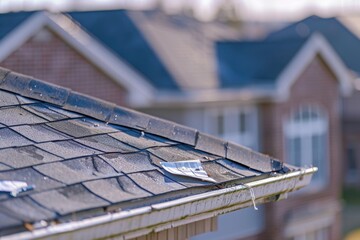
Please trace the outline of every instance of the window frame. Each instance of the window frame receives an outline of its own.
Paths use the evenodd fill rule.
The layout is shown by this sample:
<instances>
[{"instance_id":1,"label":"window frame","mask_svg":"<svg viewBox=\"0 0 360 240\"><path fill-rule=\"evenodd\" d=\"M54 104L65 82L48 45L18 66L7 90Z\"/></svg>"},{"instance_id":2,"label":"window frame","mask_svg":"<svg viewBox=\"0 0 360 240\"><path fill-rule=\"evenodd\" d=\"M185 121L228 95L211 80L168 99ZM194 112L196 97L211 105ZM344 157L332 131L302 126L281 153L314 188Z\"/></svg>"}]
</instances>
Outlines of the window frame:
<instances>
[{"instance_id":1,"label":"window frame","mask_svg":"<svg viewBox=\"0 0 360 240\"><path fill-rule=\"evenodd\" d=\"M307 104L305 105L301 105L291 112L289 116L283 120L283 136L284 156L284 160L290 164L294 164L293 160L291 160L289 156L293 153L289 149L290 142L289 139L300 138L300 159L301 165L297 167L309 167L315 165L313 142L313 137L318 136L323 137L323 146L324 150L322 159L319 159L320 163L319 169L317 174L321 174L324 176L314 177L310 186L298 192L314 192L324 188L329 184L330 172L330 135L329 120L327 112L322 108L316 104ZM312 119L312 123L307 120L302 119L297 124L295 116L299 114L301 115L300 111L308 110L316 112L317 115L315 119ZM306 142L305 138L312 139L308 142Z\"/></svg>"}]
</instances>

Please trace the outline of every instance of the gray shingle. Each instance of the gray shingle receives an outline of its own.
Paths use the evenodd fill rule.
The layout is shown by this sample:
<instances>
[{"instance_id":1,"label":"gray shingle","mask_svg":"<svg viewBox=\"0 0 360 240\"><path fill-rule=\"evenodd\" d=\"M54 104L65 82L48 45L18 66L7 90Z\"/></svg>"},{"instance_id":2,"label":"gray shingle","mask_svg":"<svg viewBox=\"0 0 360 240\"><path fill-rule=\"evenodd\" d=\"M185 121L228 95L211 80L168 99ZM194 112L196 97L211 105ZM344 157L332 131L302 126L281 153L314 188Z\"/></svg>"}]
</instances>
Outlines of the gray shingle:
<instances>
[{"instance_id":1,"label":"gray shingle","mask_svg":"<svg viewBox=\"0 0 360 240\"><path fill-rule=\"evenodd\" d=\"M61 106L65 103L70 93L70 90L50 83L46 83L39 80L33 79L29 82L29 83L27 88L25 92L27 93L28 97L40 100L46 102Z\"/></svg>"},{"instance_id":2,"label":"gray shingle","mask_svg":"<svg viewBox=\"0 0 360 240\"><path fill-rule=\"evenodd\" d=\"M99 154L100 152L94 149L89 148L82 145L72 140L66 140L64 141L50 142L37 144L36 146L44 150L52 153L56 155L67 159L70 158L93 155L95 154Z\"/></svg>"},{"instance_id":3,"label":"gray shingle","mask_svg":"<svg viewBox=\"0 0 360 240\"><path fill-rule=\"evenodd\" d=\"M211 161L208 162L202 163L202 166L209 176L210 177L214 179L218 182L220 183L221 182L229 181L239 179L244 177L226 168L221 165Z\"/></svg>"},{"instance_id":4,"label":"gray shingle","mask_svg":"<svg viewBox=\"0 0 360 240\"><path fill-rule=\"evenodd\" d=\"M14 130L20 134L34 141L39 143L42 142L52 141L69 139L70 137L56 130L51 128L48 126L44 124L39 124L35 125L25 125L12 127L13 131Z\"/></svg>"},{"instance_id":5,"label":"gray shingle","mask_svg":"<svg viewBox=\"0 0 360 240\"><path fill-rule=\"evenodd\" d=\"M12 168L8 166L3 163L0 163L0 171L4 170L8 170Z\"/></svg>"},{"instance_id":6,"label":"gray shingle","mask_svg":"<svg viewBox=\"0 0 360 240\"><path fill-rule=\"evenodd\" d=\"M82 114L70 111L60 108L49 105L48 108L51 110L60 114L68 117L69 118L80 118L85 116L83 115Z\"/></svg>"},{"instance_id":7,"label":"gray shingle","mask_svg":"<svg viewBox=\"0 0 360 240\"><path fill-rule=\"evenodd\" d=\"M230 160L224 159L221 160L217 160L216 162L229 169L237 173L247 177L252 176L256 176L261 174L262 173L248 168L236 162Z\"/></svg>"},{"instance_id":8,"label":"gray shingle","mask_svg":"<svg viewBox=\"0 0 360 240\"><path fill-rule=\"evenodd\" d=\"M36 166L35 169L36 169L45 175L64 183L71 184L83 181L100 178L108 177L112 176L119 175L110 165L103 160L97 157L88 157L84 158L80 158L66 161L58 162Z\"/></svg>"},{"instance_id":9,"label":"gray shingle","mask_svg":"<svg viewBox=\"0 0 360 240\"><path fill-rule=\"evenodd\" d=\"M137 152L139 153L121 154L117 154L119 153L101 155L100 157L104 159L118 171L120 172L129 173L141 171L145 171L155 169L157 169L157 167L151 164L151 160L146 152Z\"/></svg>"},{"instance_id":10,"label":"gray shingle","mask_svg":"<svg viewBox=\"0 0 360 240\"><path fill-rule=\"evenodd\" d=\"M22 181L26 182L29 185L33 185L35 186L34 190L28 191L24 193L30 193L36 191L41 191L54 188L63 186L64 185L59 182L51 179L39 173L33 169L31 168L22 168L24 169L20 169L7 171L0 172L0 180L5 180Z\"/></svg>"},{"instance_id":11,"label":"gray shingle","mask_svg":"<svg viewBox=\"0 0 360 240\"><path fill-rule=\"evenodd\" d=\"M86 115L88 115L106 122L109 119L113 109L116 105L114 104L82 94L73 92L71 92L66 101L66 104L64 105L64 109L71 110L71 111L80 112Z\"/></svg>"},{"instance_id":12,"label":"gray shingle","mask_svg":"<svg viewBox=\"0 0 360 240\"><path fill-rule=\"evenodd\" d=\"M146 132L152 133L172 140L184 143L191 145L195 145L197 130L187 127L168 121L161 119L155 118L151 118L146 129Z\"/></svg>"},{"instance_id":13,"label":"gray shingle","mask_svg":"<svg viewBox=\"0 0 360 240\"><path fill-rule=\"evenodd\" d=\"M220 139L206 134L200 133L199 133L195 148L203 151L207 152L223 157L225 157L226 153L226 146L224 141Z\"/></svg>"},{"instance_id":14,"label":"gray shingle","mask_svg":"<svg viewBox=\"0 0 360 240\"><path fill-rule=\"evenodd\" d=\"M92 136L79 139L75 140L78 142L82 144L99 150L105 152L122 152L120 153L135 152L139 150L135 148L134 148L115 139L107 135L99 135L95 136Z\"/></svg>"},{"instance_id":15,"label":"gray shingle","mask_svg":"<svg viewBox=\"0 0 360 240\"><path fill-rule=\"evenodd\" d=\"M175 161L193 160L201 158L198 156L200 155L195 154L195 152L190 150L190 149L183 148L180 146L170 146L172 147L167 147L153 148L146 150L158 157L166 161L172 162Z\"/></svg>"},{"instance_id":16,"label":"gray shingle","mask_svg":"<svg viewBox=\"0 0 360 240\"><path fill-rule=\"evenodd\" d=\"M1 128L0 131L0 148L11 147L16 147L21 146L28 145L32 144L32 142L23 137L14 131L8 128Z\"/></svg>"},{"instance_id":17,"label":"gray shingle","mask_svg":"<svg viewBox=\"0 0 360 240\"><path fill-rule=\"evenodd\" d=\"M9 216L5 214L0 212L0 236L2 235L1 233L1 229L4 229L14 227L22 224L22 221Z\"/></svg>"},{"instance_id":18,"label":"gray shingle","mask_svg":"<svg viewBox=\"0 0 360 240\"><path fill-rule=\"evenodd\" d=\"M48 123L48 125L57 130L61 132L63 132L69 135L78 138L98 134L105 133L114 132L117 130L99 121L93 120L92 120L88 118L84 118L80 119L76 119L60 121L56 122Z\"/></svg>"},{"instance_id":19,"label":"gray shingle","mask_svg":"<svg viewBox=\"0 0 360 240\"><path fill-rule=\"evenodd\" d=\"M153 170L155 171L151 171L138 173L129 174L129 177L135 181L140 186L148 191L152 192L154 194L159 194L172 191L184 189L185 187L181 185L166 177L158 171Z\"/></svg>"},{"instance_id":20,"label":"gray shingle","mask_svg":"<svg viewBox=\"0 0 360 240\"><path fill-rule=\"evenodd\" d=\"M54 111L48 108L48 106L44 104L42 104L38 103L40 104L35 104L22 106L22 108L23 108L30 112L47 120L51 121L60 120L68 118L68 117L60 113Z\"/></svg>"},{"instance_id":21,"label":"gray shingle","mask_svg":"<svg viewBox=\"0 0 360 240\"><path fill-rule=\"evenodd\" d=\"M129 178L125 176L121 176L117 178L103 179L85 182L84 184L89 190L107 200L113 203L115 203L144 197L151 196L151 194L145 191L140 188Z\"/></svg>"},{"instance_id":22,"label":"gray shingle","mask_svg":"<svg viewBox=\"0 0 360 240\"><path fill-rule=\"evenodd\" d=\"M93 208L103 207L108 205L108 202L105 201L91 193L83 186L80 184L70 186L59 189L33 194L31 197L36 201L47 208L57 212L62 215L70 214L71 213Z\"/></svg>"},{"instance_id":23,"label":"gray shingle","mask_svg":"<svg viewBox=\"0 0 360 240\"><path fill-rule=\"evenodd\" d=\"M270 157L256 152L241 146L232 143L228 143L227 150L227 158L249 167L253 169L258 170L264 172L271 172L275 170L278 171L282 169L282 164L276 164L280 162L274 160L273 162Z\"/></svg>"},{"instance_id":24,"label":"gray shingle","mask_svg":"<svg viewBox=\"0 0 360 240\"><path fill-rule=\"evenodd\" d=\"M178 144L174 142L163 138L157 137L147 133L142 133L139 131L121 131L114 133L113 133L109 135L123 142L135 147L139 149L144 149L152 147L166 146Z\"/></svg>"},{"instance_id":25,"label":"gray shingle","mask_svg":"<svg viewBox=\"0 0 360 240\"><path fill-rule=\"evenodd\" d=\"M39 102L37 101L36 100L25 97L18 95L16 95L17 99L18 99L19 103L23 105L24 104L31 104Z\"/></svg>"},{"instance_id":26,"label":"gray shingle","mask_svg":"<svg viewBox=\"0 0 360 240\"><path fill-rule=\"evenodd\" d=\"M5 108L1 108L0 111L0 122L8 126L18 125L23 124L32 124L41 123L45 122L45 120L31 113L20 107L7 107Z\"/></svg>"},{"instance_id":27,"label":"gray shingle","mask_svg":"<svg viewBox=\"0 0 360 240\"><path fill-rule=\"evenodd\" d=\"M6 164L15 168L19 168L29 166L33 166L39 164L60 160L62 159L42 150L34 146L24 146L26 147L9 148L0 150L0 162Z\"/></svg>"},{"instance_id":28,"label":"gray shingle","mask_svg":"<svg viewBox=\"0 0 360 240\"><path fill-rule=\"evenodd\" d=\"M0 91L0 107L16 105L19 105L19 103L15 95L4 91Z\"/></svg>"},{"instance_id":29,"label":"gray shingle","mask_svg":"<svg viewBox=\"0 0 360 240\"><path fill-rule=\"evenodd\" d=\"M13 198L3 201L0 202L0 211L10 216L15 218L20 219L26 222L31 222L38 221L55 217L55 213L48 210L40 206L36 203L30 198L26 196L25 197L21 197Z\"/></svg>"}]
</instances>

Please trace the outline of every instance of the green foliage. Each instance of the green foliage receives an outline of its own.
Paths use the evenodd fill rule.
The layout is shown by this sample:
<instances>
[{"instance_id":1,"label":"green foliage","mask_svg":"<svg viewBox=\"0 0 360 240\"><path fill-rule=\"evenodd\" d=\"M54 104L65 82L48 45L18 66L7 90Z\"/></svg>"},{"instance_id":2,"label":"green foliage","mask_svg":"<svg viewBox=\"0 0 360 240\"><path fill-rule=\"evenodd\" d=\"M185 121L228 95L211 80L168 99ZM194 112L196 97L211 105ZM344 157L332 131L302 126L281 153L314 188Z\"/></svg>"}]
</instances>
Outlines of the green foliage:
<instances>
[{"instance_id":1,"label":"green foliage","mask_svg":"<svg viewBox=\"0 0 360 240\"><path fill-rule=\"evenodd\" d=\"M343 190L342 197L346 204L349 204L360 205L360 188L352 187L345 187Z\"/></svg>"}]
</instances>

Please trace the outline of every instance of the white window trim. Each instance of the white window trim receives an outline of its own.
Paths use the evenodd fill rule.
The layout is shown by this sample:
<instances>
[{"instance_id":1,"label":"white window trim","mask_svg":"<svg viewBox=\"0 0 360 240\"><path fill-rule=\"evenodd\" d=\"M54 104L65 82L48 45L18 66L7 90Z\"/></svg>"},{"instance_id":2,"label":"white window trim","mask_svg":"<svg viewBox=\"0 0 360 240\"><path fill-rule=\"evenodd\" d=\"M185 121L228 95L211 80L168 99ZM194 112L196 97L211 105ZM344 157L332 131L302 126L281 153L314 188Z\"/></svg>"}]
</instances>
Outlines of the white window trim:
<instances>
[{"instance_id":1,"label":"white window trim","mask_svg":"<svg viewBox=\"0 0 360 240\"><path fill-rule=\"evenodd\" d=\"M284 160L288 162L289 161L288 150L288 143L287 141L288 137L303 137L312 135L325 133L326 138L325 141L325 160L326 162L324 172L325 175L324 178L317 181L312 180L312 183L308 187L301 190L293 194L309 193L310 194L318 191L322 189L327 185L330 174L330 137L329 118L327 112L316 104L307 104L299 107L283 120L283 132ZM321 113L322 120L316 119L313 124L309 125L305 129L294 125L289 122L296 112L306 107L312 107ZM303 157L299 160L302 162L302 166L297 167L312 167L313 163L308 164L308 160L313 157ZM305 150L307 149L301 148L301 156L307 156L312 155Z\"/></svg>"}]
</instances>

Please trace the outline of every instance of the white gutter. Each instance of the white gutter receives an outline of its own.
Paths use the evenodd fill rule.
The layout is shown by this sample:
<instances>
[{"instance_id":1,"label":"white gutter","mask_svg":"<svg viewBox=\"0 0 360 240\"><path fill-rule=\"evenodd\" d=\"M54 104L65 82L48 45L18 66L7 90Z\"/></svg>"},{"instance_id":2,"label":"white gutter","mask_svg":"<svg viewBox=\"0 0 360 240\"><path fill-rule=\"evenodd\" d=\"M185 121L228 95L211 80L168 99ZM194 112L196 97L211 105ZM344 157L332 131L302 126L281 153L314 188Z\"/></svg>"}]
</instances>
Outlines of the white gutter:
<instances>
[{"instance_id":1,"label":"white gutter","mask_svg":"<svg viewBox=\"0 0 360 240\"><path fill-rule=\"evenodd\" d=\"M113 213L82 220L59 224L40 229L36 229L31 232L26 232L5 236L0 239L4 240L37 239L94 239L110 237L115 237L118 239L129 239L145 235L151 232L157 232L174 227L212 217L252 205L252 198L250 192L250 188L254 192L257 204L272 201L271 197L278 195L281 199L288 192L301 188L309 184L313 173L317 171L317 168L310 168L299 171L292 172L285 174L272 176L265 179L259 180L242 185L238 185L231 187L186 197L179 199L140 208Z\"/></svg>"}]
</instances>

